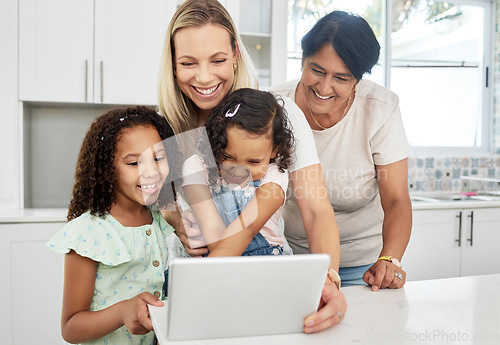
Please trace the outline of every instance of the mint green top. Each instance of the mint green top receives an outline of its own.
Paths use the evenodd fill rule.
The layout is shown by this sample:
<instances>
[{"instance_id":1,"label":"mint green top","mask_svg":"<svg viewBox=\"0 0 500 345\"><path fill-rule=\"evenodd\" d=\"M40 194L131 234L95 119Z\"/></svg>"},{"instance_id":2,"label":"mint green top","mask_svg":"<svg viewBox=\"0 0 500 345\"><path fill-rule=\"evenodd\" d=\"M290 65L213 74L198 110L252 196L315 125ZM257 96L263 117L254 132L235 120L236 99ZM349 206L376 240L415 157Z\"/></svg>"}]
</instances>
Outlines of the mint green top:
<instances>
[{"instance_id":1,"label":"mint green top","mask_svg":"<svg viewBox=\"0 0 500 345\"><path fill-rule=\"evenodd\" d=\"M66 254L72 249L78 254L98 262L93 299L90 307L90 311L98 311L106 308L116 303L133 297L145 291L161 296L168 254L165 238L173 233L173 228L165 221L160 212L152 211L153 220L152 224L135 227L124 227L114 218L108 214L103 218L92 216L87 212L69 222L47 243L48 247L61 254ZM154 341L154 332L143 335L134 335L128 332L125 326L122 327L102 338L84 344L105 344L109 345L138 344L152 345Z\"/></svg>"}]
</instances>

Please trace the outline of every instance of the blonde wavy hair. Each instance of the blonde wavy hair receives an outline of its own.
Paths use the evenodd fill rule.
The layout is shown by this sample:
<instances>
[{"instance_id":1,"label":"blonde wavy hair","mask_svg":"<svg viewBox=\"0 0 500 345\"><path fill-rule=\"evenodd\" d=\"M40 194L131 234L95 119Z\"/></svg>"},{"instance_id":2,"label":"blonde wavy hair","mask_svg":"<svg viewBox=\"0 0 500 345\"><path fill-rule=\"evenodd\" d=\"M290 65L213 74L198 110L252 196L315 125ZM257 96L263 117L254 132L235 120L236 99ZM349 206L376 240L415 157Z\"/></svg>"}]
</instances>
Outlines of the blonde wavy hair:
<instances>
[{"instance_id":1,"label":"blonde wavy hair","mask_svg":"<svg viewBox=\"0 0 500 345\"><path fill-rule=\"evenodd\" d=\"M196 116L196 107L193 101L181 91L176 81L174 73L175 65L175 54L174 37L178 30L189 27L199 27L207 24L220 25L229 33L233 52L238 50L234 80L229 92L230 93L237 89L246 87L253 88L259 88L254 68L247 51L242 42L238 32L227 10L216 0L187 0L178 8L169 25L165 38L160 68L158 93L159 103L159 111L166 119L176 134L195 128Z\"/></svg>"}]
</instances>

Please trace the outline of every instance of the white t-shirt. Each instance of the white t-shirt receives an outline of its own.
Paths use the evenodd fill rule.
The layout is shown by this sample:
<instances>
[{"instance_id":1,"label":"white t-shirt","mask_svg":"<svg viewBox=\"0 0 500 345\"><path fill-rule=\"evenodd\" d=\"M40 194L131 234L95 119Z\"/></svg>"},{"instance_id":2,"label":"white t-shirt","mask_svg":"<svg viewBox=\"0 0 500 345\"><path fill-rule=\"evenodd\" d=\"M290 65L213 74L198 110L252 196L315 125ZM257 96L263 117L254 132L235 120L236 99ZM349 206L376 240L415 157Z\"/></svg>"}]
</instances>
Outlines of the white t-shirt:
<instances>
[{"instance_id":1,"label":"white t-shirt","mask_svg":"<svg viewBox=\"0 0 500 345\"><path fill-rule=\"evenodd\" d=\"M196 154L187 159L183 166L183 181L182 186L198 184L209 186L208 179L209 172L206 168L202 157ZM283 231L280 225L280 220L282 216L282 212L283 204L280 207L264 225L260 232L266 239L271 246L279 245L282 246L286 246L287 244ZM266 174L262 179L260 186L262 186L267 183L274 183L281 187L281 188L285 194L285 201L288 182L288 171L280 172L277 164L271 163L268 168Z\"/></svg>"},{"instance_id":2,"label":"white t-shirt","mask_svg":"<svg viewBox=\"0 0 500 345\"><path fill-rule=\"evenodd\" d=\"M351 267L373 263L378 257L382 243L382 225L384 214L381 205L375 166L391 164L408 157L410 150L402 122L397 95L386 88L368 80L361 80L357 86L354 100L345 117L333 127L320 131L312 130L314 137L327 187L329 199L334 209L340 233L340 267ZM307 241L298 206L291 192L284 208L285 234L295 254L308 252ZM295 99L295 93L299 80L294 80L271 89L274 93Z\"/></svg>"}]
</instances>

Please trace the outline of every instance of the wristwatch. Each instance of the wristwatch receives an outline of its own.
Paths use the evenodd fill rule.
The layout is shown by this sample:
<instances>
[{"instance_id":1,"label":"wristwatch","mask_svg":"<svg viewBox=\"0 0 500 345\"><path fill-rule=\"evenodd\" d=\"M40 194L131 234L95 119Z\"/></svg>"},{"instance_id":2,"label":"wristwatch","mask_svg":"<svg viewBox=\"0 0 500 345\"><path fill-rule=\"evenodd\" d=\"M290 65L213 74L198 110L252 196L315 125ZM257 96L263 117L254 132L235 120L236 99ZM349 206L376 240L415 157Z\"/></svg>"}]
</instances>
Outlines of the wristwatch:
<instances>
[{"instance_id":1,"label":"wristwatch","mask_svg":"<svg viewBox=\"0 0 500 345\"><path fill-rule=\"evenodd\" d=\"M330 268L327 273L327 277L329 278L331 282L335 283L340 290L341 283L341 279L339 275L334 269Z\"/></svg>"},{"instance_id":2,"label":"wristwatch","mask_svg":"<svg viewBox=\"0 0 500 345\"><path fill-rule=\"evenodd\" d=\"M380 256L377 260L377 261L382 260L391 262L400 268L402 268L401 264L398 259L395 258L391 256Z\"/></svg>"}]
</instances>

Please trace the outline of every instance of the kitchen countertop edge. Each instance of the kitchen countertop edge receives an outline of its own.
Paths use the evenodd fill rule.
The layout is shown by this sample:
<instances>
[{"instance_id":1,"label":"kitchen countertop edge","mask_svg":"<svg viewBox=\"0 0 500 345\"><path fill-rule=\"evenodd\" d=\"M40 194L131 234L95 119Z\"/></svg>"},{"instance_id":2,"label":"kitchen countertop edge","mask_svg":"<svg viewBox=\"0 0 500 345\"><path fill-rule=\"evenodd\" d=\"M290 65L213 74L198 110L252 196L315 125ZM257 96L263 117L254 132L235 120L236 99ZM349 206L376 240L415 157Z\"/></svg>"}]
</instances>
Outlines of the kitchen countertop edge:
<instances>
[{"instance_id":1,"label":"kitchen countertop edge","mask_svg":"<svg viewBox=\"0 0 500 345\"><path fill-rule=\"evenodd\" d=\"M17 223L66 223L67 209L57 208L27 208L25 209L6 209L0 210L0 224Z\"/></svg>"},{"instance_id":2,"label":"kitchen countertop edge","mask_svg":"<svg viewBox=\"0 0 500 345\"><path fill-rule=\"evenodd\" d=\"M52 222L57 222L66 223L67 209L59 208L27 208L25 209L10 209L0 210L0 224L11 223L29 223ZM412 210L427 210L450 209L477 208L489 208L500 207L500 201L476 201L463 200L459 201L442 201L438 202L420 201L412 201Z\"/></svg>"},{"instance_id":3,"label":"kitchen countertop edge","mask_svg":"<svg viewBox=\"0 0 500 345\"><path fill-rule=\"evenodd\" d=\"M500 207L500 201L495 201L473 200L461 200L457 201L441 201L437 202L423 201L412 201L412 210L422 210L445 209L452 209L475 208L489 208Z\"/></svg>"}]
</instances>

